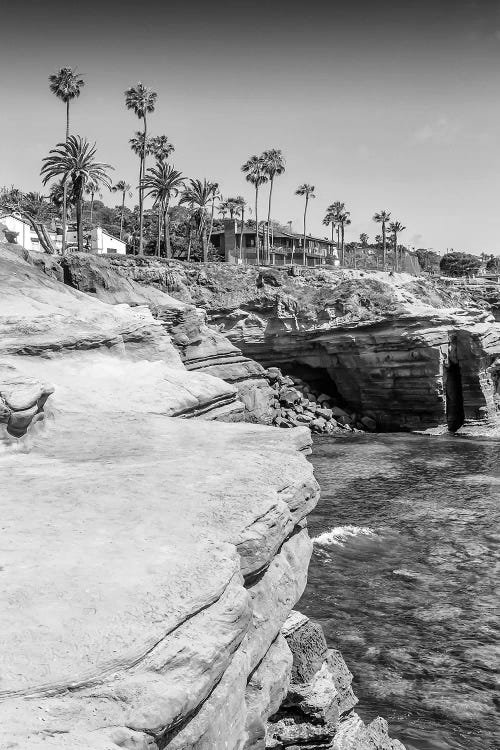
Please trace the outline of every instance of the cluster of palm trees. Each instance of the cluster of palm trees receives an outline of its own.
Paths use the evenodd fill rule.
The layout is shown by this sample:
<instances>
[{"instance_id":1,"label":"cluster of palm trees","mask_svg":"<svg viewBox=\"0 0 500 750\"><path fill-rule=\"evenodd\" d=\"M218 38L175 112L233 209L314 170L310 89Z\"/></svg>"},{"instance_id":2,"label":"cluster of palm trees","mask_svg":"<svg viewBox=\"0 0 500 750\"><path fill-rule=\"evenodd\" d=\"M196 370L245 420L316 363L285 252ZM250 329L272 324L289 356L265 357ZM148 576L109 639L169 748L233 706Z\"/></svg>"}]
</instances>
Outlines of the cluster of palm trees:
<instances>
[{"instance_id":1,"label":"cluster of palm trees","mask_svg":"<svg viewBox=\"0 0 500 750\"><path fill-rule=\"evenodd\" d=\"M173 198L179 197L179 204L188 206L190 210L188 260L195 230L201 242L204 262L207 258L214 225L214 216L217 202L219 215L241 218L239 245L241 260L246 212L251 210L242 196L223 199L218 183L204 179L187 179L168 161L175 149L166 135L150 136L148 130L148 117L154 113L158 96L156 92L141 82L125 91L125 107L136 115L142 126L129 141L131 149L139 157L139 177L138 182L139 212L138 254L144 255L144 203L146 198L152 199L158 226L156 253L160 254L162 235L167 258L171 256L171 243L169 227L169 210ZM63 229L62 250L65 251L68 205L75 205L78 243L79 250L83 249L82 216L85 195L90 199L90 221L91 225L95 197L102 197L101 189L105 187L121 195L120 240L123 236L126 196L132 197L131 185L120 179L112 186L109 174L111 166L96 160L96 147L80 136L70 134L70 103L80 95L85 82L81 74L75 69L64 67L49 77L50 91L65 104L66 133L64 142L58 144L43 161L41 173L44 186L50 180L57 179L50 189L50 199L61 209ZM270 263L272 223L271 219L274 181L285 172L286 166L282 150L273 148L248 158L241 168L255 192L254 210L256 233L256 263ZM336 201L327 207L323 224L331 227L333 243L335 230L341 265L345 264L345 227L351 223L350 214L342 201ZM373 218L382 227L383 267L387 262L387 232L392 235L397 266L397 236L406 228L398 221L391 221L391 213L384 210L375 214ZM315 198L313 185L304 182L294 193L304 198L303 227L303 263L306 263L307 216L310 201ZM264 185L268 185L267 208L267 221L259 223L259 194ZM147 166L148 157L154 158L154 166Z\"/></svg>"},{"instance_id":2,"label":"cluster of palm trees","mask_svg":"<svg viewBox=\"0 0 500 750\"><path fill-rule=\"evenodd\" d=\"M383 210L374 214L373 219L376 223L381 224L382 232L383 269L387 268L387 229L392 236L394 252L394 258L395 270L398 270L399 265L401 265L398 259L398 235L406 229L401 222L394 220L391 223L391 213L385 210Z\"/></svg>"}]
</instances>

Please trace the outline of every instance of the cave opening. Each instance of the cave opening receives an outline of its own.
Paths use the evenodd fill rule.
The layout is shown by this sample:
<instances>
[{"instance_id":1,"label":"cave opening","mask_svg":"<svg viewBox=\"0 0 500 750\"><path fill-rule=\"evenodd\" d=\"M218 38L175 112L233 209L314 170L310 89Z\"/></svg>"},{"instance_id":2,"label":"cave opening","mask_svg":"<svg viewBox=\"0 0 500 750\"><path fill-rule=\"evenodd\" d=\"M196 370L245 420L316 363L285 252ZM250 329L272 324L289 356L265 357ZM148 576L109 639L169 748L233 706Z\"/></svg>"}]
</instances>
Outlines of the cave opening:
<instances>
[{"instance_id":1,"label":"cave opening","mask_svg":"<svg viewBox=\"0 0 500 750\"><path fill-rule=\"evenodd\" d=\"M332 403L342 408L346 406L338 390L334 381L329 374L326 368L320 367L315 367L295 361L280 364L279 367L284 375L299 378L309 385L312 390L317 391L330 397Z\"/></svg>"},{"instance_id":2,"label":"cave opening","mask_svg":"<svg viewBox=\"0 0 500 750\"><path fill-rule=\"evenodd\" d=\"M446 413L448 429L452 432L456 431L465 423L465 417L463 397L461 372L459 363L450 361L446 371Z\"/></svg>"}]
</instances>

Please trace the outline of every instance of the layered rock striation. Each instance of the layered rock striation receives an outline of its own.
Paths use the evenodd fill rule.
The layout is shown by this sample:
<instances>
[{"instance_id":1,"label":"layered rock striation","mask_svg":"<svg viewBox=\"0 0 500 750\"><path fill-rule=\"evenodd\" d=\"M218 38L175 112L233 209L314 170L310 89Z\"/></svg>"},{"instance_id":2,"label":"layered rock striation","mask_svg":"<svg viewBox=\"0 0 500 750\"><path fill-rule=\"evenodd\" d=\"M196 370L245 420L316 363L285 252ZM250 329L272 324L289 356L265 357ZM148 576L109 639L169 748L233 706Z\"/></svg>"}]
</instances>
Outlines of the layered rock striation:
<instances>
[{"instance_id":1,"label":"layered rock striation","mask_svg":"<svg viewBox=\"0 0 500 750\"><path fill-rule=\"evenodd\" d=\"M279 366L286 375L302 378L348 415L357 414L355 422L365 418L379 430L406 430L445 426L454 431L462 426L497 424L500 339L500 324L496 323L483 302L462 289L445 287L434 281L381 272L272 269L227 266L223 264L191 265L147 259L83 259L73 256L65 260L65 280L79 288L102 296L102 274L115 273L146 295L161 291L197 309L188 316L198 316L203 309L216 344L200 343L200 332L189 342L183 334L196 328L184 318L180 321L187 365L202 368L215 366L215 373L230 381L232 365L230 359L216 355L211 364L209 351L222 347L220 333L239 351L228 356L247 361L234 361L233 380L245 401L243 382L260 381L261 394L256 419L273 420L271 397L250 359L266 367ZM252 370L252 378L241 380L244 368Z\"/></svg>"},{"instance_id":2,"label":"layered rock striation","mask_svg":"<svg viewBox=\"0 0 500 750\"><path fill-rule=\"evenodd\" d=\"M186 369L164 326L145 307L109 306L62 285L10 252L0 254L0 362L5 400L11 407L44 406L46 421L30 425L23 438L4 428L1 437L2 501L0 707L0 748L91 750L181 748L240 748L247 738L247 678L262 664L305 585L311 546L304 520L318 499L318 487L303 453L311 441L306 429L279 433L261 426L220 422L243 412L234 387L215 377Z\"/></svg>"},{"instance_id":3,"label":"layered rock striation","mask_svg":"<svg viewBox=\"0 0 500 750\"><path fill-rule=\"evenodd\" d=\"M339 750L361 750L360 737L372 738L366 747L393 750L385 731L365 727L352 711L350 676L339 654L327 650L320 632L297 614L290 615L306 584L311 547L306 518L317 501L319 489L304 454L310 449L310 432L305 427L281 432L257 424L233 423L246 415L236 387L193 365L196 335L212 335L194 307L149 290L145 293L163 306L155 316L134 283L126 294L138 294L133 308L117 297L112 306L61 283L61 266L53 260L42 269L14 252L0 252L0 388L3 422L0 426L0 462L2 474L2 528L0 618L0 749L8 750L260 750L293 746L299 734L308 747L330 746ZM318 722L329 745L316 745Z\"/></svg>"}]
</instances>

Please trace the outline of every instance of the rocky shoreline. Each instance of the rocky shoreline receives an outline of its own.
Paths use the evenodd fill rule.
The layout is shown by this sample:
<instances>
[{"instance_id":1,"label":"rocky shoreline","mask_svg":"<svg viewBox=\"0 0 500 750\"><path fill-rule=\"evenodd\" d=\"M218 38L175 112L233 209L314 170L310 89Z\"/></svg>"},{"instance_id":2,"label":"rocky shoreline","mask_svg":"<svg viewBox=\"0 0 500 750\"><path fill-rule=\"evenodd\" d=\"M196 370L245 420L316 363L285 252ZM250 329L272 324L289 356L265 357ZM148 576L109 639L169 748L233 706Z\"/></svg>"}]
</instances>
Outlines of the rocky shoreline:
<instances>
[{"instance_id":1,"label":"rocky shoreline","mask_svg":"<svg viewBox=\"0 0 500 750\"><path fill-rule=\"evenodd\" d=\"M318 500L318 487L304 454L310 450L310 430L298 427L281 431L250 422L271 421L276 394L263 367L243 356L222 334L207 328L204 318L194 306L131 284L101 293L117 295L111 305L62 284L56 266L0 249L0 390L5 418L0 433L0 458L5 494L0 621L4 647L0 655L0 748L26 750L243 750L302 746L359 750L365 747L396 750L382 724L365 726L352 711L349 675L338 654L328 651L318 628L292 611L305 588L312 545L307 532L307 516ZM218 368L231 376L226 381L215 375ZM318 741L317 722L324 728Z\"/></svg>"}]
</instances>

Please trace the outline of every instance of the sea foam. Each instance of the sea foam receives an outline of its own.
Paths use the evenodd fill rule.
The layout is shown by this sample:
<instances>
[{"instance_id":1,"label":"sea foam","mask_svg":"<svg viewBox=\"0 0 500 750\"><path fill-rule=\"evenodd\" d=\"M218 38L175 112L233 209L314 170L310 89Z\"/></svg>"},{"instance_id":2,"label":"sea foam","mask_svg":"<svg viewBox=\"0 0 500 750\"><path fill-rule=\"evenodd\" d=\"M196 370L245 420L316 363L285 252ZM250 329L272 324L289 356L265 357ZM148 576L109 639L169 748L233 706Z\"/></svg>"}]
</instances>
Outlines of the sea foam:
<instances>
[{"instance_id":1,"label":"sea foam","mask_svg":"<svg viewBox=\"0 0 500 750\"><path fill-rule=\"evenodd\" d=\"M353 525L346 525L332 528L331 530L323 533L313 539L313 543L322 546L328 546L332 545L343 546L348 539L358 536L377 537L376 533L371 527L361 527Z\"/></svg>"}]
</instances>

